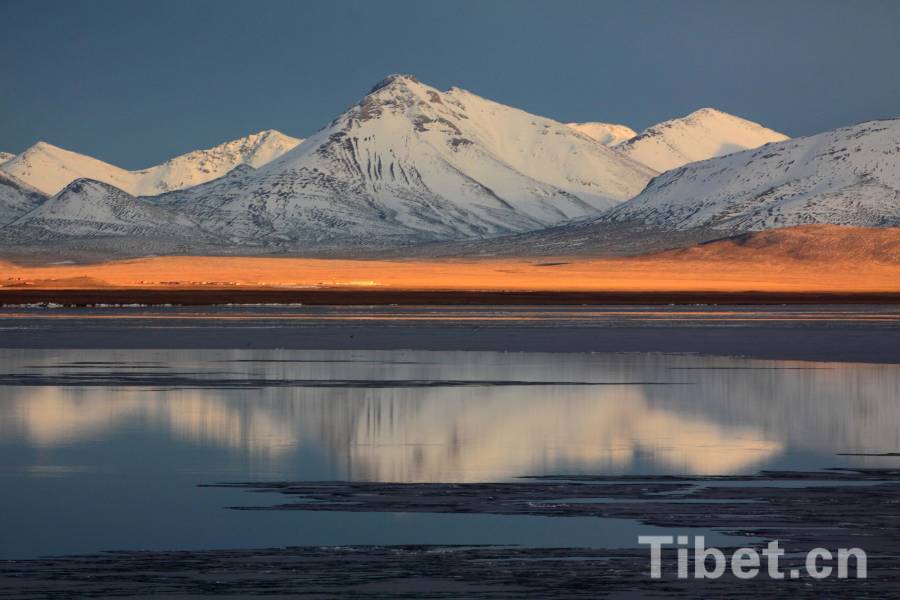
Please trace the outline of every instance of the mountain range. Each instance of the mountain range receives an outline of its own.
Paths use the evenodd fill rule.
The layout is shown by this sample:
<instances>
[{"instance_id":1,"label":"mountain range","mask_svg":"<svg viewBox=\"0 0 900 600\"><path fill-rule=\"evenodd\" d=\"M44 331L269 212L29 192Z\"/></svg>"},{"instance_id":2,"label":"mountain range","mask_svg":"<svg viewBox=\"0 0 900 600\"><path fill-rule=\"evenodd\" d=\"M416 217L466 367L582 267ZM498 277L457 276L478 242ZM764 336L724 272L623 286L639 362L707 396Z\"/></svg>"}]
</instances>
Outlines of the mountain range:
<instances>
[{"instance_id":1,"label":"mountain range","mask_svg":"<svg viewBox=\"0 0 900 600\"><path fill-rule=\"evenodd\" d=\"M59 192L76 179L91 179L114 186L127 193L136 196L150 196L194 186L221 177L242 163L258 168L297 146L302 141L273 130L266 130L204 150L197 150L172 158L161 164L137 171L129 171L94 158L66 150L44 142L38 142L18 156L11 156L5 162L0 155L0 172L15 177L19 181L49 196Z\"/></svg>"},{"instance_id":2,"label":"mountain range","mask_svg":"<svg viewBox=\"0 0 900 600\"><path fill-rule=\"evenodd\" d=\"M359 255L377 251L504 254L606 252L626 254L683 245L742 232L809 223L881 226L900 225L900 127L897 120L876 121L795 140L760 125L708 107L636 132L626 126L597 122L564 124L497 103L456 87L442 92L407 75L393 75L378 83L367 95L305 141L271 130L184 155L147 169L131 171L41 142L17 156L0 155L0 247L62 245L70 249L102 247L104 252L132 255L151 252L342 254Z\"/></svg>"},{"instance_id":3,"label":"mountain range","mask_svg":"<svg viewBox=\"0 0 900 600\"><path fill-rule=\"evenodd\" d=\"M163 197L160 201L191 216L211 231L247 243L308 245L371 245L376 241L404 244L495 235L537 229L568 220L592 216L638 193L656 172L559 123L487 100L455 87L443 93L408 76L392 76L379 84L364 98L294 150L243 178L217 181Z\"/></svg>"},{"instance_id":4,"label":"mountain range","mask_svg":"<svg viewBox=\"0 0 900 600\"><path fill-rule=\"evenodd\" d=\"M420 248L418 254L438 256L457 255L505 256L520 255L608 255L639 254L736 236L746 232L813 224L865 227L900 227L900 119L867 122L807 137L790 139L750 150L688 164L655 177L640 194L597 217L513 236Z\"/></svg>"},{"instance_id":5,"label":"mountain range","mask_svg":"<svg viewBox=\"0 0 900 600\"><path fill-rule=\"evenodd\" d=\"M604 222L622 222L635 221L669 230L684 230L708 227L718 230L743 232L814 223L876 227L900 225L900 119L869 122L816 135L769 144L764 147L685 165L656 177L638 196L604 214L600 220Z\"/></svg>"},{"instance_id":6,"label":"mountain range","mask_svg":"<svg viewBox=\"0 0 900 600\"><path fill-rule=\"evenodd\" d=\"M58 236L77 237L85 239L107 236L127 236L133 239L149 237L190 240L196 238L199 229L194 222L183 216L133 196L111 185L96 180L78 179L19 219L13 222L11 226L19 236L49 241Z\"/></svg>"}]
</instances>

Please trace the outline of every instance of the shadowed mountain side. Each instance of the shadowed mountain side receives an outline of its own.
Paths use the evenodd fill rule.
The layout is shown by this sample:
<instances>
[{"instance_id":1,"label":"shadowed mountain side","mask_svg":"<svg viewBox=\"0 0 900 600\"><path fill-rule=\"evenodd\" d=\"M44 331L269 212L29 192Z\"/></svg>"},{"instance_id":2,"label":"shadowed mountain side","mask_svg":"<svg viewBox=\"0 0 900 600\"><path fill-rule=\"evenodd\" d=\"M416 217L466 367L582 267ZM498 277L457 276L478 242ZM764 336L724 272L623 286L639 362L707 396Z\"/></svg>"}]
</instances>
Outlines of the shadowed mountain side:
<instances>
[{"instance_id":1,"label":"shadowed mountain side","mask_svg":"<svg viewBox=\"0 0 900 600\"><path fill-rule=\"evenodd\" d=\"M863 269L868 262L900 265L900 227L884 228L861 228L830 225L811 225L744 234L703 243L690 247L661 253L652 258L668 257L692 261L723 261L727 262L776 261L803 261L827 263L835 261L856 262Z\"/></svg>"},{"instance_id":2,"label":"shadowed mountain side","mask_svg":"<svg viewBox=\"0 0 900 600\"><path fill-rule=\"evenodd\" d=\"M12 222L40 205L46 199L38 191L10 175L0 172L0 228Z\"/></svg>"},{"instance_id":3,"label":"shadowed mountain side","mask_svg":"<svg viewBox=\"0 0 900 600\"><path fill-rule=\"evenodd\" d=\"M78 179L66 186L62 191L45 201L3 229L4 244L14 244L20 240L43 243L73 240L83 247L93 247L96 239L121 239L137 251L149 252L154 245L162 243L171 248L186 247L194 243L213 240L213 236L198 228L194 222L184 216L131 195L113 186L94 180Z\"/></svg>"},{"instance_id":4,"label":"shadowed mountain side","mask_svg":"<svg viewBox=\"0 0 900 600\"><path fill-rule=\"evenodd\" d=\"M635 256L688 246L724 237L722 232L709 229L694 229L683 231L671 231L636 222L618 223L597 222L594 218L533 231L489 238L417 245L403 248L383 250L375 255L385 258L432 258L475 257L494 258L578 256L584 258L611 258Z\"/></svg>"}]
</instances>

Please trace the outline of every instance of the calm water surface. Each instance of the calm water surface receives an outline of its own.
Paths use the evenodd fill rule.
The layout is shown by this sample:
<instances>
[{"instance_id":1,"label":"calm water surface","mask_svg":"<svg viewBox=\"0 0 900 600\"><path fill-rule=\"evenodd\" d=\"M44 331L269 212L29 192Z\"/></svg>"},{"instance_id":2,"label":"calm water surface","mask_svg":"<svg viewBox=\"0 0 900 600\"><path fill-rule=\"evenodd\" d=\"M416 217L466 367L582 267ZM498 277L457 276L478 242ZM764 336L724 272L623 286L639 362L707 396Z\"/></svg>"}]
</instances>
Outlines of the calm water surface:
<instances>
[{"instance_id":1,"label":"calm water surface","mask_svg":"<svg viewBox=\"0 0 900 600\"><path fill-rule=\"evenodd\" d=\"M207 350L0 350L0 556L7 558L124 549L201 548L354 543L480 543L605 546L635 546L637 533L654 533L654 528L620 520L459 515L272 512L229 511L225 506L279 503L279 498L258 493L197 487L200 483L255 480L502 481L533 474L737 474L769 469L815 469L844 465L900 466L900 459L836 456L842 452L886 452L900 449L900 365L773 361L658 354L593 354L403 351Z\"/></svg>"}]
</instances>

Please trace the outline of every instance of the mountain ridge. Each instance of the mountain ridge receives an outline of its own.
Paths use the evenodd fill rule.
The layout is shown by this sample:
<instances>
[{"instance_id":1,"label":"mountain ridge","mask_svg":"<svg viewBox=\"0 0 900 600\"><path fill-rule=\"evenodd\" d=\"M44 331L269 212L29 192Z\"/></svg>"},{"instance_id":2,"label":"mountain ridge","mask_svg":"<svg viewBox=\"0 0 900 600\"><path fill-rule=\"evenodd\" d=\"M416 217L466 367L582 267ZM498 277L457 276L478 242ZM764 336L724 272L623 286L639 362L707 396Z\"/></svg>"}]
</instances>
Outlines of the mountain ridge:
<instances>
[{"instance_id":1,"label":"mountain ridge","mask_svg":"<svg viewBox=\"0 0 900 600\"><path fill-rule=\"evenodd\" d=\"M59 192L10 224L20 235L29 231L36 233L31 239L49 240L68 237L86 238L116 236L181 238L190 239L199 233L197 225L183 216L135 197L122 190L104 182L81 178L72 182Z\"/></svg>"},{"instance_id":2,"label":"mountain ridge","mask_svg":"<svg viewBox=\"0 0 900 600\"><path fill-rule=\"evenodd\" d=\"M37 189L46 196L52 196L77 179L92 179L112 185L134 196L150 196L203 183L222 176L240 163L258 167L290 150L302 141L273 130L266 130L223 143L208 149L196 150L171 158L161 164L139 170L129 171L95 158L58 147L40 140L22 153L0 164L0 170Z\"/></svg>"},{"instance_id":3,"label":"mountain ridge","mask_svg":"<svg viewBox=\"0 0 900 600\"><path fill-rule=\"evenodd\" d=\"M900 118L862 123L814 135L768 144L762 147L694 163L666 172L653 179L640 194L603 215L600 220L607 222L635 222L668 230L706 228L735 231L750 231L795 225L821 223L862 226L900 226Z\"/></svg>"},{"instance_id":4,"label":"mountain ridge","mask_svg":"<svg viewBox=\"0 0 900 600\"><path fill-rule=\"evenodd\" d=\"M749 120L712 108L701 108L684 117L675 118L653 125L630 139L615 145L615 149L660 172L664 172L689 163L716 157L743 150L756 148L767 143L787 140L787 136Z\"/></svg>"},{"instance_id":5,"label":"mountain ridge","mask_svg":"<svg viewBox=\"0 0 900 600\"><path fill-rule=\"evenodd\" d=\"M595 136L635 133L627 127L599 122L565 124L489 100L456 86L442 92L410 75L393 74L378 82L371 91L304 142L270 129L207 149L186 153L149 169L129 171L41 142L0 167L0 235L3 245L65 241L68 249L91 250L105 237L104 248L130 255L149 247L161 253L194 247L208 253L330 255L491 256L572 254L622 256L669 249L763 229L819 223L870 227L900 225L900 119L874 121L796 139L709 107L653 126L617 145ZM44 188L72 179L47 200L27 182L47 165L60 167ZM688 155L708 157L660 173L642 162L684 160ZM101 179L79 176L84 171L101 174ZM743 144L754 148L730 152Z\"/></svg>"},{"instance_id":6,"label":"mountain ridge","mask_svg":"<svg viewBox=\"0 0 900 600\"><path fill-rule=\"evenodd\" d=\"M573 218L590 216L637 193L656 172L557 122L494 102L456 87L442 92L408 75L396 74L379 81L371 92L302 144L237 182L214 182L160 197L160 201L177 206L222 235L237 239L250 239L289 244L356 243L377 237L401 244L530 230Z\"/></svg>"}]
</instances>

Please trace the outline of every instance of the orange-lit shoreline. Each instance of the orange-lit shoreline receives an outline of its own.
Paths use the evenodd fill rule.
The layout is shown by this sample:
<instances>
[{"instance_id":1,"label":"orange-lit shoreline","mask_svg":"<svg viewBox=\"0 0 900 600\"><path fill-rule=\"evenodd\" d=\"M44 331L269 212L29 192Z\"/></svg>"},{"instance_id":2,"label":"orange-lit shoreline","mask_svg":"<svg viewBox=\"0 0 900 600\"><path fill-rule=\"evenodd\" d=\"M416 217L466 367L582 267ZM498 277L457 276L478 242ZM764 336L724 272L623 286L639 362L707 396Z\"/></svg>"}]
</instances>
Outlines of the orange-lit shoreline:
<instances>
[{"instance_id":1,"label":"orange-lit shoreline","mask_svg":"<svg viewBox=\"0 0 900 600\"><path fill-rule=\"evenodd\" d=\"M631 259L592 259L441 261L375 261L281 258L161 257L86 265L17 266L0 262L0 285L4 289L102 289L106 288L187 290L224 289L447 291L649 292L900 292L900 264L841 262L825 264L790 261L751 263L672 259L668 257Z\"/></svg>"},{"instance_id":2,"label":"orange-lit shoreline","mask_svg":"<svg viewBox=\"0 0 900 600\"><path fill-rule=\"evenodd\" d=\"M867 229L820 226L809 226L765 232L652 255L624 258L550 257L459 259L377 260L275 257L166 256L83 264L18 265L0 260L0 290L5 296L18 290L123 290L156 292L221 291L232 295L248 292L294 293L323 292L369 295L380 293L446 293L457 292L574 294L583 293L678 293L873 294L900 294L900 228Z\"/></svg>"}]
</instances>

